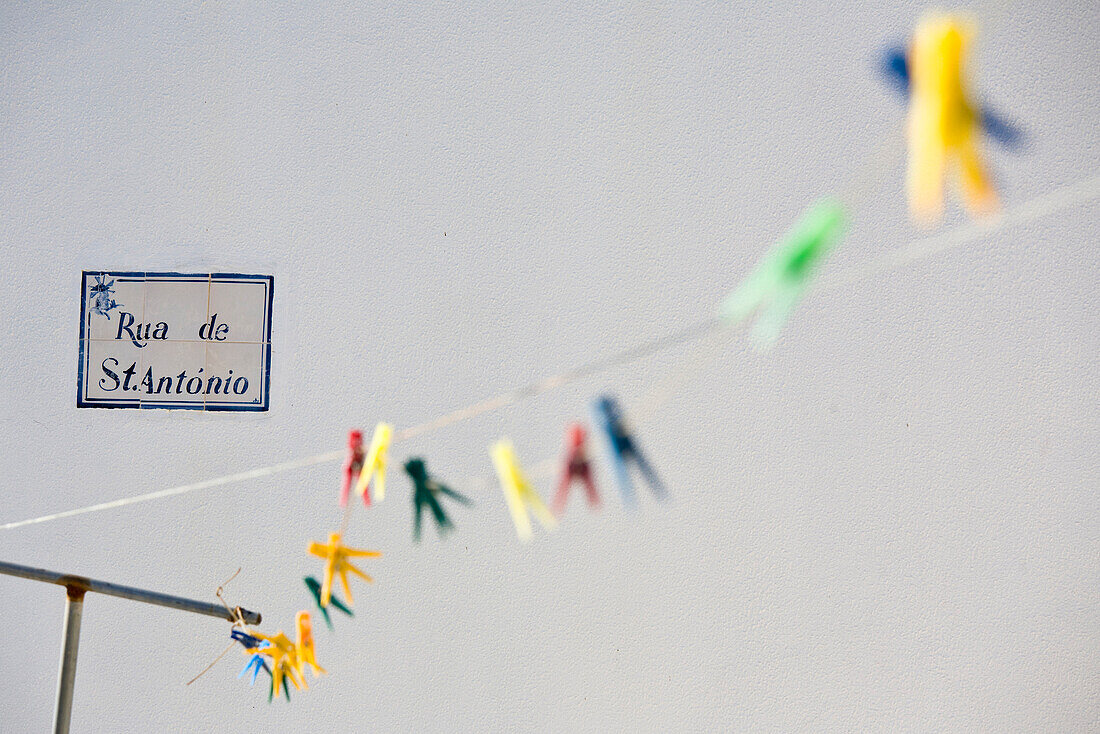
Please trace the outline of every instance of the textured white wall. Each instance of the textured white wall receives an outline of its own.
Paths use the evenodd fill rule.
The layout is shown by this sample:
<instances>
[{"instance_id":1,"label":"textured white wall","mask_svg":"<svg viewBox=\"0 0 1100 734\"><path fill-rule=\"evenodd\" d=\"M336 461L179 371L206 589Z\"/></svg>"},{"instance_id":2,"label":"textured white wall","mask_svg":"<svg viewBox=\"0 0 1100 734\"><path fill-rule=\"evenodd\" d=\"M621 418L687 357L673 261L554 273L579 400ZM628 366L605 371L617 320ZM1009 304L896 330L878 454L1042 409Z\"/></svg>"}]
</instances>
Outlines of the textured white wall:
<instances>
[{"instance_id":1,"label":"textured white wall","mask_svg":"<svg viewBox=\"0 0 1100 734\"><path fill-rule=\"evenodd\" d=\"M417 3L401 9L355 3L317 8L209 3L4 4L0 9L0 240L8 306L0 329L4 488L0 522L21 519L341 447L346 429L384 419L406 426L532 378L667 332L704 317L810 200L845 186L861 158L901 131L903 108L871 70L880 47L904 39L922 8L827 2L787 6ZM606 511L594 516L576 505L559 531L521 547L496 489L478 491L476 512L455 511L456 535L412 545L405 479L397 476L386 504L355 519L348 542L384 549L374 588L360 588L356 620L318 631L318 656L332 674L286 706L232 679L244 659L236 652L191 688L182 685L222 649L228 629L218 621L96 596L87 600L74 712L74 731L550 731L881 730L1085 731L1100 722L1097 406L1097 206L1093 203L806 303L773 353L757 356L740 337L637 428L675 497L628 517L605 479ZM265 417L75 409L79 270L147 268L275 272L273 409ZM184 497L0 533L0 558L206 598L240 565L230 596L288 630L307 597L299 577L318 569L303 549L336 523L337 468L325 466ZM1017 3L980 36L975 65L984 97L1028 128L1031 145L1019 155L991 151L1007 206L1100 171L1100 16L1094 3ZM591 394L610 385L635 407L652 385L699 357L669 354L399 446L394 461L419 452L444 479L491 474L486 445L506 431L529 463L558 454L564 422L584 415ZM51 719L63 600L61 590L0 576L5 628L0 635L0 731L43 731ZM919 235L906 221L895 159L830 266L855 267Z\"/></svg>"}]
</instances>

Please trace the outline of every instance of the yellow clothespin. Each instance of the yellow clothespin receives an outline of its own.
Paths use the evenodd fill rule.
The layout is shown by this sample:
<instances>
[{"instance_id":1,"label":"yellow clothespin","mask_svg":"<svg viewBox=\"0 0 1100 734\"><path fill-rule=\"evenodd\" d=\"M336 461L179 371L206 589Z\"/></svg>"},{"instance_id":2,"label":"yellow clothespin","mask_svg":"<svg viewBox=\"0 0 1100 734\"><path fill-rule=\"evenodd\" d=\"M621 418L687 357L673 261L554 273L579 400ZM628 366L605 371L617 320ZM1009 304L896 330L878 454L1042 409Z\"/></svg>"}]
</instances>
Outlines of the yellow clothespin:
<instances>
[{"instance_id":1,"label":"yellow clothespin","mask_svg":"<svg viewBox=\"0 0 1100 734\"><path fill-rule=\"evenodd\" d=\"M304 682L306 678L304 669L307 664L311 667L314 677L328 672L318 665L315 658L315 650L310 617L309 613L305 611L299 611L296 616L297 633L295 646L296 656L296 670Z\"/></svg>"},{"instance_id":2,"label":"yellow clothespin","mask_svg":"<svg viewBox=\"0 0 1100 734\"><path fill-rule=\"evenodd\" d=\"M557 524L554 516L543 502L524 475L510 441L505 438L492 446L491 453L498 477L515 525L518 537L524 542L528 542L532 536L532 528L528 512L533 513L546 530L552 530Z\"/></svg>"},{"instance_id":3,"label":"yellow clothespin","mask_svg":"<svg viewBox=\"0 0 1100 734\"><path fill-rule=\"evenodd\" d=\"M373 579L361 571L347 560L353 557L381 557L381 552L350 548L342 545L342 537L340 533L331 533L327 545L312 540L308 547L308 552L326 560L320 599L320 607L327 607L331 597L334 574L338 575L346 595L348 606L353 606L353 598L346 574L350 572L373 584Z\"/></svg>"},{"instance_id":4,"label":"yellow clothespin","mask_svg":"<svg viewBox=\"0 0 1100 734\"><path fill-rule=\"evenodd\" d=\"M299 666L295 644L280 629L277 634L272 636L256 633L257 638L267 641L269 645L265 647L251 648L247 651L251 654L259 654L271 657L272 689L273 695L278 696L281 687L285 685L284 677L294 685L297 690L301 690L305 685L304 675L299 683L296 672Z\"/></svg>"},{"instance_id":5,"label":"yellow clothespin","mask_svg":"<svg viewBox=\"0 0 1100 734\"><path fill-rule=\"evenodd\" d=\"M356 484L356 493L364 499L365 504L370 505L371 499L369 488L372 476L377 474L377 480L375 484L375 493L379 502L385 499L385 472L387 460L387 453L393 436L393 427L385 423L378 423L375 428L370 445Z\"/></svg>"},{"instance_id":6,"label":"yellow clothespin","mask_svg":"<svg viewBox=\"0 0 1100 734\"><path fill-rule=\"evenodd\" d=\"M973 213L991 213L998 208L998 199L979 148L981 129L981 117L977 107L971 102L964 77L966 58L973 33L973 27L958 17L930 12L918 24L910 51L911 94L908 127L909 156L907 184L910 211L915 220L926 223L936 222L942 214L945 180L949 174L958 179L966 208Z\"/></svg>"}]
</instances>

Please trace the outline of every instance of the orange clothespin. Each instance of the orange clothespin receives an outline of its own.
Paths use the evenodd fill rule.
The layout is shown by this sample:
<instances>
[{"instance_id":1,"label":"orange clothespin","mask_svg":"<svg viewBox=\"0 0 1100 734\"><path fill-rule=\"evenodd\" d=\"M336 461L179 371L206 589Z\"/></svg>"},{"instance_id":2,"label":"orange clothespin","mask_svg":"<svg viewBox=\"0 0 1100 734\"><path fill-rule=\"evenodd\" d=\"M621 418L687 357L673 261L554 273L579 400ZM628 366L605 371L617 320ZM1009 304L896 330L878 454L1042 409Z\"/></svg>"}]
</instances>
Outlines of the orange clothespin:
<instances>
[{"instance_id":1,"label":"orange clothespin","mask_svg":"<svg viewBox=\"0 0 1100 734\"><path fill-rule=\"evenodd\" d=\"M966 59L974 32L972 25L957 17L934 12L923 17L915 31L909 59L911 90L908 124L909 155L907 181L909 205L912 216L921 223L933 223L940 218L943 208L945 179L950 175L958 180L966 208L974 214L992 213L998 206L998 199L979 146L981 135L981 114L971 100L965 77Z\"/></svg>"},{"instance_id":2,"label":"orange clothespin","mask_svg":"<svg viewBox=\"0 0 1100 734\"><path fill-rule=\"evenodd\" d=\"M545 505L524 474L519 464L510 440L504 439L491 446L491 454L519 539L526 543L532 538L532 528L529 516L529 510L547 530L552 530L557 524L555 517Z\"/></svg>"},{"instance_id":3,"label":"orange clothespin","mask_svg":"<svg viewBox=\"0 0 1100 734\"><path fill-rule=\"evenodd\" d=\"M334 575L339 575L349 606L353 606L353 598L348 581L347 574L352 573L372 584L374 580L354 566L348 559L355 557L381 557L381 552L350 548L343 545L341 533L331 533L327 545L312 540L308 547L308 553L326 560L320 598L320 606L327 607L331 598Z\"/></svg>"},{"instance_id":4,"label":"orange clothespin","mask_svg":"<svg viewBox=\"0 0 1100 734\"><path fill-rule=\"evenodd\" d=\"M310 666L314 677L328 672L317 664L315 657L315 649L309 612L299 611L296 616L296 623L297 633L295 646L296 656L296 669L303 682L306 680L305 673L305 665Z\"/></svg>"},{"instance_id":5,"label":"orange clothespin","mask_svg":"<svg viewBox=\"0 0 1100 734\"><path fill-rule=\"evenodd\" d=\"M379 502L385 499L385 473L387 462L387 456L393 433L393 427L385 423L378 423L375 428L372 439L356 484L356 493L362 497L365 505L369 506L371 502L370 484L372 477L376 476L375 493Z\"/></svg>"}]
</instances>

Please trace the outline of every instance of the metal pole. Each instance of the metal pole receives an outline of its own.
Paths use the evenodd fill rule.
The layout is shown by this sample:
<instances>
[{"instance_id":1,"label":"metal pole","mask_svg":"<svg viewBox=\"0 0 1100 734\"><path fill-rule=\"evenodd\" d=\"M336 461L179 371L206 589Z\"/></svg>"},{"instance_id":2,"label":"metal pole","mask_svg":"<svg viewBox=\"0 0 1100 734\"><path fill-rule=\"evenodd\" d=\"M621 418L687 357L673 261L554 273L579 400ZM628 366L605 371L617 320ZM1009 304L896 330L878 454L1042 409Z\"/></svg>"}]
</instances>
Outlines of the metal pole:
<instances>
[{"instance_id":1,"label":"metal pole","mask_svg":"<svg viewBox=\"0 0 1100 734\"><path fill-rule=\"evenodd\" d=\"M68 734L70 729L71 713L83 603L85 589L71 587L67 588L66 613L63 629L63 639L57 689L57 701L55 709L53 731L57 734Z\"/></svg>"},{"instance_id":2,"label":"metal pole","mask_svg":"<svg viewBox=\"0 0 1100 734\"><path fill-rule=\"evenodd\" d=\"M4 562L0 561L0 574L4 574L64 586L67 594L66 609L54 721L54 734L69 734L71 711L84 595L89 591L214 617L236 622L238 613L246 624L259 624L262 619L260 614L238 607L231 611L223 606L107 582Z\"/></svg>"},{"instance_id":3,"label":"metal pole","mask_svg":"<svg viewBox=\"0 0 1100 734\"><path fill-rule=\"evenodd\" d=\"M224 619L228 621L236 621L234 614L221 605L204 602L77 576L4 562L0 561L0 573L89 591ZM239 608L244 621L248 624L259 624L262 618L260 614Z\"/></svg>"}]
</instances>

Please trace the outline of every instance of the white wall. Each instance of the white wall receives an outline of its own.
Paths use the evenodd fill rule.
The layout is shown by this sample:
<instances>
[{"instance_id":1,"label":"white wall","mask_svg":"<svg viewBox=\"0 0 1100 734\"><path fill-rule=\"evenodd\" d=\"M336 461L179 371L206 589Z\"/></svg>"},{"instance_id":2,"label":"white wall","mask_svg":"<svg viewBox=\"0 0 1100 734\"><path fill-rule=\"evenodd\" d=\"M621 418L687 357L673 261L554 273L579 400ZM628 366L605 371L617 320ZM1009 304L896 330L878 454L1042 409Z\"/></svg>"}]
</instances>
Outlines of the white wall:
<instances>
[{"instance_id":1,"label":"white wall","mask_svg":"<svg viewBox=\"0 0 1100 734\"><path fill-rule=\"evenodd\" d=\"M905 38L922 7L713 5L471 4L296 6L183 3L4 4L0 9L0 238L8 305L0 332L3 523L340 448L347 428L386 419L407 426L507 388L703 319L808 202L849 184L862 158L902 131L903 107L872 71L880 47ZM491 474L486 446L506 431L529 463L557 455L565 422L582 416L593 393L611 386L634 408L670 374L702 359L695 351L664 355L396 447L395 462L422 453L435 473L476 495L476 511L455 510L457 534L412 545L406 481L397 475L385 505L355 517L348 542L386 551L371 568L379 582L357 593L357 619L318 628L318 657L332 674L290 704L274 704L233 677L244 660L236 651L191 688L183 685L224 647L227 624L94 595L87 600L74 711L74 731L538 731L893 730L1082 731L1097 724L1098 556L1096 221L1095 202L807 302L773 353L757 356L738 334L637 428L675 498L628 516L605 477L606 511L592 516L576 504L559 531L524 548L515 539L499 492L462 479ZM79 270L148 268L275 272L273 408L266 417L75 409ZM318 568L303 548L335 525L338 468L328 465L184 497L0 532L0 558L205 598L240 565L229 596L287 630L308 599L299 577ZM1014 4L981 35L974 63L983 97L1026 127L1031 144L1020 154L991 150L1007 208L1099 170L1098 9L1083 3ZM43 731L51 721L63 599L60 589L0 576L5 629L0 635L0 731ZM892 158L829 268L858 267L920 235L904 218L900 158Z\"/></svg>"}]
</instances>

